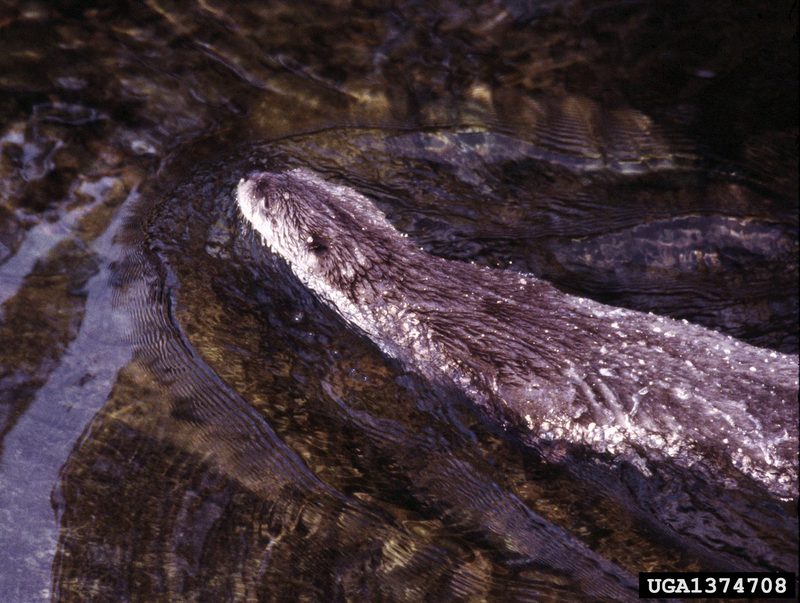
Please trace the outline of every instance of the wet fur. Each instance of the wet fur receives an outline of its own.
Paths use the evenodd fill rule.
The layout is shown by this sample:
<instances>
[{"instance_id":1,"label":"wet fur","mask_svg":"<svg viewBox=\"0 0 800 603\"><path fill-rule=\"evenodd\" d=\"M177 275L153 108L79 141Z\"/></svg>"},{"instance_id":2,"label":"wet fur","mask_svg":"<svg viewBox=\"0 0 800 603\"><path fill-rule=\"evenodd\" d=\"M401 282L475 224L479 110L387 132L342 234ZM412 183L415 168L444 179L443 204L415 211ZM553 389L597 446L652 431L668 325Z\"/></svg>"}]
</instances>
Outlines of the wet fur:
<instances>
[{"instance_id":1,"label":"wet fur","mask_svg":"<svg viewBox=\"0 0 800 603\"><path fill-rule=\"evenodd\" d=\"M279 174L261 173L241 182L236 195L241 211L273 251L284 257L300 279L350 322L364 331L386 351L432 380L458 385L499 423L524 428L529 442L563 440L635 459L667 458L689 465L700 462L713 468L731 464L782 497L793 497L797 488L798 358L760 349L704 328L662 317L611 307L566 294L533 276L436 258L421 251L395 229L371 201L350 188L329 183L308 170L295 170Z\"/></svg>"}]
</instances>

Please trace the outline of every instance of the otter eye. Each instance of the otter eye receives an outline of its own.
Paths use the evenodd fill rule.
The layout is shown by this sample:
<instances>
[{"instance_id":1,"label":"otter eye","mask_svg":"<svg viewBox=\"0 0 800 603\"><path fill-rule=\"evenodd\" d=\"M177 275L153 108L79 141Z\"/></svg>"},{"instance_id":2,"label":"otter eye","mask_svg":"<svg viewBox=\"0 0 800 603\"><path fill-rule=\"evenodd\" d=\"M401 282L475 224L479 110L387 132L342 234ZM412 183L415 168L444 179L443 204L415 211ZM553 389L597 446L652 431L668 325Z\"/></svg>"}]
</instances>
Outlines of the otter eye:
<instances>
[{"instance_id":1,"label":"otter eye","mask_svg":"<svg viewBox=\"0 0 800 603\"><path fill-rule=\"evenodd\" d=\"M318 255L319 255L327 251L328 247L325 241L320 236L316 235L309 235L306 240L306 245L308 250Z\"/></svg>"}]
</instances>

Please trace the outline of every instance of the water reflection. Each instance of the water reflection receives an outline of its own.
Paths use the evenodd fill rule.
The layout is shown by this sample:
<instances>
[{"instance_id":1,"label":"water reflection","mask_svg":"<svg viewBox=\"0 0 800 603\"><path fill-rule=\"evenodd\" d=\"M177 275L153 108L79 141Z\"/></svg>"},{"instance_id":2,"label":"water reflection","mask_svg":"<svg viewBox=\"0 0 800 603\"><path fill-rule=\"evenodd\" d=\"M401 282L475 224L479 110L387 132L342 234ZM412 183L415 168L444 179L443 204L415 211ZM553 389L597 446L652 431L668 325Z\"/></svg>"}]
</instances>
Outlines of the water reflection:
<instances>
[{"instance_id":1,"label":"water reflection","mask_svg":"<svg viewBox=\"0 0 800 603\"><path fill-rule=\"evenodd\" d=\"M2 392L6 414L0 444L0 507L3 511L0 526L0 549L5 551L1 596L7 601L32 601L50 598L52 561L61 524L57 505L54 513L53 502L60 503L59 483L62 466L95 414L105 403L121 368L130 361L133 349L124 339L125 328L130 319L127 309L115 308L112 302L113 291L108 287L110 270L107 264L97 265L95 258L100 257L110 260L121 255L121 248L112 242L123 221L123 212L117 211L104 233L91 242L90 269L79 271L80 263L71 265L70 275L85 275L78 283L62 283L57 273L36 286L26 283L21 291L40 294L28 300L21 311L34 315L31 331L19 331L26 324L20 320L14 321L17 361L4 357L4 366L17 366L15 375L5 375ZM63 332L51 318L47 330L33 321L60 315L68 321ZM78 301L69 306L56 296L60 293ZM54 338L33 339L43 331ZM38 303L42 296L50 301L43 306ZM60 258L74 259L62 251ZM3 318L13 320L13 313ZM64 343L58 336L68 338ZM38 358L41 364L32 365Z\"/></svg>"}]
</instances>

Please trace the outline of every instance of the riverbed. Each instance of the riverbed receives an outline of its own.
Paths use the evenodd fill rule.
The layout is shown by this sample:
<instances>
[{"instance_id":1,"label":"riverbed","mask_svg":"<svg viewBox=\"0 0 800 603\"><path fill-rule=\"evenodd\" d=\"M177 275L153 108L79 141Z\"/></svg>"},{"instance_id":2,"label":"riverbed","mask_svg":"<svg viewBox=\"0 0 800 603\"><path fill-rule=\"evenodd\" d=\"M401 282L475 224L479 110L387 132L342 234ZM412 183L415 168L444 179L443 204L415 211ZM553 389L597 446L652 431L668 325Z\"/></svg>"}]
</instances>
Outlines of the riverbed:
<instances>
[{"instance_id":1,"label":"riverbed","mask_svg":"<svg viewBox=\"0 0 800 603\"><path fill-rule=\"evenodd\" d=\"M709 484L684 471L652 473L613 458L574 450L544 456L483 416L462 392L437 386L399 364L312 295L243 223L233 196L237 181L254 170L311 169L368 196L397 228L430 255L535 275L571 294L697 323L777 353L798 354L797 9L791 2L601 2L554 0L536 3L162 2L0 2L0 525L0 601L492 601L636 599L635 574L655 570L795 570L798 552L796 502L771 496L754 483Z\"/></svg>"}]
</instances>

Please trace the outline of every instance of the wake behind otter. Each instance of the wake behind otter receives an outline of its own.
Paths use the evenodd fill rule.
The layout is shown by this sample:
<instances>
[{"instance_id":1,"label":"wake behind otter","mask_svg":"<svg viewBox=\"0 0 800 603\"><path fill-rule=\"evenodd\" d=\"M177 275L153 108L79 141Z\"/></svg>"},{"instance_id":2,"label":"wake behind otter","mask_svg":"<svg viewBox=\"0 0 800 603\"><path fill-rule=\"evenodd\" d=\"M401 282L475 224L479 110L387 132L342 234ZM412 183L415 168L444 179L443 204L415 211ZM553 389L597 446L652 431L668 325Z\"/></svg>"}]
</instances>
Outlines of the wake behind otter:
<instances>
[{"instance_id":1,"label":"wake behind otter","mask_svg":"<svg viewBox=\"0 0 800 603\"><path fill-rule=\"evenodd\" d=\"M704 328L671 319L615 308L563 293L532 276L439 259L422 252L395 230L368 199L349 188L331 184L305 169L278 174L261 173L239 184L237 198L241 211L272 250L281 255L309 288L389 353L434 381L457 384L497 422L522 427L530 443L561 440L630 459L645 471L646 459L668 459L683 465L704 464L711 468L731 464L782 497L794 496L797 480L797 358L756 348Z\"/></svg>"}]
</instances>

